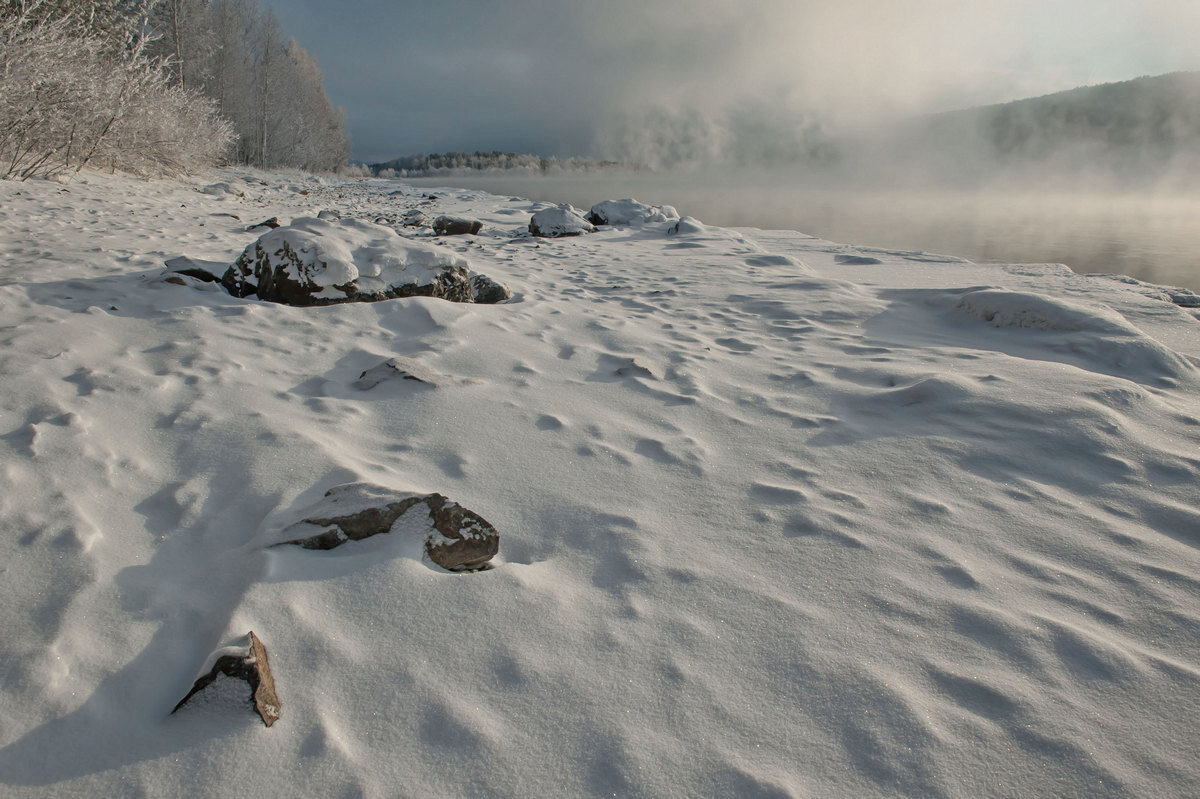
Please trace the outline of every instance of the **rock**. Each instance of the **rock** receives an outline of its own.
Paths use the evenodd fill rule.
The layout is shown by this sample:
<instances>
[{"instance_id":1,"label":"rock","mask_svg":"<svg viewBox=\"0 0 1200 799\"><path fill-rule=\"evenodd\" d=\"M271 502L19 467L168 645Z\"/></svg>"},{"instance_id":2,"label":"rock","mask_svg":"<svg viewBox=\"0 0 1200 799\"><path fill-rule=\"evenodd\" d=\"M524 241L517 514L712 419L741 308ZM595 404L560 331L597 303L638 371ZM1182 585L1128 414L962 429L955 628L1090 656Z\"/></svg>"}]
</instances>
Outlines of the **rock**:
<instances>
[{"instance_id":1,"label":"rock","mask_svg":"<svg viewBox=\"0 0 1200 799\"><path fill-rule=\"evenodd\" d=\"M418 227L425 225L425 217L419 210L410 210L404 214L400 221L403 226L410 227Z\"/></svg>"},{"instance_id":2,"label":"rock","mask_svg":"<svg viewBox=\"0 0 1200 799\"><path fill-rule=\"evenodd\" d=\"M352 385L360 390L369 390L384 382L397 379L415 382L436 389L438 378L431 372L415 362L398 358L391 358L372 368L365 370Z\"/></svg>"},{"instance_id":3,"label":"rock","mask_svg":"<svg viewBox=\"0 0 1200 799\"><path fill-rule=\"evenodd\" d=\"M870 256L866 256L850 254L837 254L835 257L835 262L844 265L880 265L884 262L881 259Z\"/></svg>"},{"instance_id":4,"label":"rock","mask_svg":"<svg viewBox=\"0 0 1200 799\"><path fill-rule=\"evenodd\" d=\"M168 273L192 277L205 282L219 282L220 276L229 268L226 263L196 259L185 256L179 256L166 261L165 265Z\"/></svg>"},{"instance_id":5,"label":"rock","mask_svg":"<svg viewBox=\"0 0 1200 799\"><path fill-rule=\"evenodd\" d=\"M393 229L357 219L321 220L309 217L295 220L291 225L270 231L251 244L223 274L220 281L234 296L245 297L256 294L259 299L299 306L325 305L346 302L362 302L414 296L430 296L458 302L474 302L474 291L465 259L445 248L401 238Z\"/></svg>"},{"instance_id":6,"label":"rock","mask_svg":"<svg viewBox=\"0 0 1200 799\"><path fill-rule=\"evenodd\" d=\"M678 220L667 227L666 231L667 235L694 235L706 232L705 226L698 220L689 216Z\"/></svg>"},{"instance_id":7,"label":"rock","mask_svg":"<svg viewBox=\"0 0 1200 799\"><path fill-rule=\"evenodd\" d=\"M200 191L205 194L218 197L228 195L244 198L245 194L242 190L238 189L227 182L220 182L203 187Z\"/></svg>"},{"instance_id":8,"label":"rock","mask_svg":"<svg viewBox=\"0 0 1200 799\"><path fill-rule=\"evenodd\" d=\"M248 635L247 647L218 655L211 670L197 679L191 690L175 707L171 713L177 712L198 694L207 689L223 675L245 681L250 689L249 700L267 727L272 726L280 717L281 704L277 695L265 647L252 630Z\"/></svg>"},{"instance_id":9,"label":"rock","mask_svg":"<svg viewBox=\"0 0 1200 799\"><path fill-rule=\"evenodd\" d=\"M638 377L651 379L655 379L653 373L646 367L638 363L632 358L627 358L614 372L615 375L622 377Z\"/></svg>"},{"instance_id":10,"label":"rock","mask_svg":"<svg viewBox=\"0 0 1200 799\"><path fill-rule=\"evenodd\" d=\"M1196 308L1200 307L1200 295L1198 295L1190 289L1179 287L1163 287L1164 292L1172 303L1183 308Z\"/></svg>"},{"instance_id":11,"label":"rock","mask_svg":"<svg viewBox=\"0 0 1200 799\"><path fill-rule=\"evenodd\" d=\"M586 216L587 221L595 225L631 225L640 226L646 224L660 223L679 219L679 213L671 206L656 206L644 204L631 198L607 201L593 205Z\"/></svg>"},{"instance_id":12,"label":"rock","mask_svg":"<svg viewBox=\"0 0 1200 799\"><path fill-rule=\"evenodd\" d=\"M476 220L442 215L435 218L432 226L435 234L440 236L474 234L479 233L483 226L481 221Z\"/></svg>"},{"instance_id":13,"label":"rock","mask_svg":"<svg viewBox=\"0 0 1200 799\"><path fill-rule=\"evenodd\" d=\"M471 279L475 303L484 304L493 304L505 301L512 297L511 291L507 286L481 274L472 274Z\"/></svg>"},{"instance_id":14,"label":"rock","mask_svg":"<svg viewBox=\"0 0 1200 799\"><path fill-rule=\"evenodd\" d=\"M264 227L274 229L278 228L282 226L278 218L279 217L273 217L261 222L247 226L245 231L249 232L258 228L262 228Z\"/></svg>"},{"instance_id":15,"label":"rock","mask_svg":"<svg viewBox=\"0 0 1200 799\"><path fill-rule=\"evenodd\" d=\"M568 204L564 204L557 207L540 210L534 213L529 224L529 230L532 235L537 237L552 238L572 236L593 232L596 228L580 215L579 211Z\"/></svg>"},{"instance_id":16,"label":"rock","mask_svg":"<svg viewBox=\"0 0 1200 799\"><path fill-rule=\"evenodd\" d=\"M328 209L320 211L317 215L317 219L325 219L340 220L342 216L341 212L335 209Z\"/></svg>"},{"instance_id":17,"label":"rock","mask_svg":"<svg viewBox=\"0 0 1200 799\"><path fill-rule=\"evenodd\" d=\"M364 483L338 485L326 492L325 498L307 511L303 520L288 527L284 534L311 533L305 536L283 541L280 545L294 545L309 549L325 550L380 534L395 532L414 532L423 537L424 552L432 562L450 571L472 571L481 569L498 552L499 534L491 524L477 514L436 493L425 495L399 494L382 487Z\"/></svg>"}]
</instances>

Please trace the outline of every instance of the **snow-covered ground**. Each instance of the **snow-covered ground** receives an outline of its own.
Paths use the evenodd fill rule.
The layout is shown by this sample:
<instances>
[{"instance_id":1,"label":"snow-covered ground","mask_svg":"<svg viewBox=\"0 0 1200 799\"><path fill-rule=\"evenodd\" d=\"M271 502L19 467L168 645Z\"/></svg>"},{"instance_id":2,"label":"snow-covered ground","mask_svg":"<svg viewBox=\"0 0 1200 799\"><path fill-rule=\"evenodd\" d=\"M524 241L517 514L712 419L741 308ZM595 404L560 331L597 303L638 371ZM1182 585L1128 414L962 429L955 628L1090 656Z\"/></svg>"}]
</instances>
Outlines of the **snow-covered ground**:
<instances>
[{"instance_id":1,"label":"snow-covered ground","mask_svg":"<svg viewBox=\"0 0 1200 799\"><path fill-rule=\"evenodd\" d=\"M0 783L3 795L106 796L1195 796L1200 776L1200 319L1157 287L1045 265L983 266L931 254L869 251L788 232L649 223L549 241L524 235L537 203L456 189L433 193L383 181L342 183L229 171L197 181L147 183L97 174L75 184L0 182ZM432 239L515 293L502 305L458 304L424 297L303 309L232 297L212 284L164 283L162 262L180 255L228 264L257 236L248 223L337 212L398 221L412 210L482 219L481 235ZM440 493L485 517L502 535L495 569L465 575L438 571L402 535L379 536L326 552L268 547L332 486L361 480L401 492ZM269 729L230 686L170 714L215 656L253 630L268 650L282 715ZM419 366L438 386L400 380L363 388L358 376L394 356Z\"/></svg>"}]
</instances>

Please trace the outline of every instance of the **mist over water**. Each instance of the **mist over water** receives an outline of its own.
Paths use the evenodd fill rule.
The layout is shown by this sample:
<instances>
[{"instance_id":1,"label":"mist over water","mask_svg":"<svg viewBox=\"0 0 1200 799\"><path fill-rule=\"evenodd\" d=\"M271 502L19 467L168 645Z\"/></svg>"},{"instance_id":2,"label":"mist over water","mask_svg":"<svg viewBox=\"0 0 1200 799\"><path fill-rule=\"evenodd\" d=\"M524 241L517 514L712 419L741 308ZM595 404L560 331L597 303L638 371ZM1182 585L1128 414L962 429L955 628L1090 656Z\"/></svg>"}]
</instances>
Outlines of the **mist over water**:
<instances>
[{"instance_id":1,"label":"mist over water","mask_svg":"<svg viewBox=\"0 0 1200 799\"><path fill-rule=\"evenodd\" d=\"M1200 196L1187 192L1048 189L988 188L845 186L801 175L714 171L710 173L597 173L536 176L486 175L405 180L421 187L454 186L554 202L568 202L583 210L602 200L634 197L644 202L674 205L680 213L713 225L795 230L842 244L957 255L979 263L1064 263L1079 273L1125 274L1150 283L1181 286L1200 292Z\"/></svg>"}]
</instances>

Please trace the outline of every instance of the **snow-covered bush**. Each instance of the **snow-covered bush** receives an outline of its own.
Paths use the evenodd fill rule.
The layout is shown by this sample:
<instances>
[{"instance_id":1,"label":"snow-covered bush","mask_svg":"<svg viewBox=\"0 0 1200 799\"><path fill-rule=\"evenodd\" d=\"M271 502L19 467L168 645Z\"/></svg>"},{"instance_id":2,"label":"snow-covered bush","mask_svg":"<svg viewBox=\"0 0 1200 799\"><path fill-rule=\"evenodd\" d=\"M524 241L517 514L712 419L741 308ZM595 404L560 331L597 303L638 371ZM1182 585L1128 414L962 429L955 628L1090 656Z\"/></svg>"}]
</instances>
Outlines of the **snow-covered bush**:
<instances>
[{"instance_id":1,"label":"snow-covered bush","mask_svg":"<svg viewBox=\"0 0 1200 799\"><path fill-rule=\"evenodd\" d=\"M193 92L172 86L162 61L150 58L132 35L127 48L116 53L109 42L80 30L70 16L38 21L33 14L42 4L6 5L0 17L0 177L25 179L79 169L87 165L145 175L177 174L215 164L233 141L230 126L217 115L214 104Z\"/></svg>"}]
</instances>

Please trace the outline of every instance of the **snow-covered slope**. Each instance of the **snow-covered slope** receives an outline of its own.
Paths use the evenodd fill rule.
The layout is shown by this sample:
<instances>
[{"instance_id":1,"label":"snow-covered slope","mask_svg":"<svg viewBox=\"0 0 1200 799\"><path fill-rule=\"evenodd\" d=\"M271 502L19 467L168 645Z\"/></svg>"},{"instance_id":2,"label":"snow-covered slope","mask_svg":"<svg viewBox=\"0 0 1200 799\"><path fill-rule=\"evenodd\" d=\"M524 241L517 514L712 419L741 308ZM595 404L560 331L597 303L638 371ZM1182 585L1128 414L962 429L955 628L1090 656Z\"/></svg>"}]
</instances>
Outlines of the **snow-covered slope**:
<instances>
[{"instance_id":1,"label":"snow-covered slope","mask_svg":"<svg viewBox=\"0 0 1200 799\"><path fill-rule=\"evenodd\" d=\"M202 181L144 183L94 174L84 183L0 183L0 778L4 795L405 796L1191 796L1200 780L1194 744L1200 734L1200 320L1157 288L1046 265L983 266L927 254L868 251L791 233L650 224L546 241L526 234L536 203L453 189L427 194L390 181L339 183L229 171ZM286 221L325 210L385 223L456 254L515 293L502 305L455 304L425 297L304 309L232 297L208 283L163 281L162 262L180 255L228 264L259 235L245 227L276 214ZM268 547L331 487L352 481L449 497L487 518L502 534L495 569L463 575L437 571L400 536L379 536L326 552ZM218 653L252 629L268 650L282 715L270 729L237 697L171 711ZM413 210L481 219L481 235L435 239L400 222ZM434 382L357 380L393 356L416 365Z\"/></svg>"}]
</instances>

